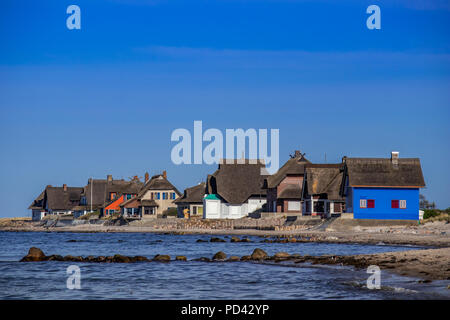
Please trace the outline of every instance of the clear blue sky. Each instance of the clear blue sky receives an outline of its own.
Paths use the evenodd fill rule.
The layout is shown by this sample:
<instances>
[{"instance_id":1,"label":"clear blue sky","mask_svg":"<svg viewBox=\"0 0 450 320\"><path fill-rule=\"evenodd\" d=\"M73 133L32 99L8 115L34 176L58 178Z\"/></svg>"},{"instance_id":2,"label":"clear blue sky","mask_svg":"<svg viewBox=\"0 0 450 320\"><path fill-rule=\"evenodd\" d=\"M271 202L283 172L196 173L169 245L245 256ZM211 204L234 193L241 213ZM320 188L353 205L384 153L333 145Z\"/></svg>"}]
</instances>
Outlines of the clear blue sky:
<instances>
[{"instance_id":1,"label":"clear blue sky","mask_svg":"<svg viewBox=\"0 0 450 320\"><path fill-rule=\"evenodd\" d=\"M0 7L0 190L3 200L0 216L23 216L29 214L27 207L47 184L84 186L89 177L103 178L110 174L117 178L156 173L166 169L170 180L180 189L196 184L215 170L217 166L197 165L173 165L170 160L170 133L177 128L192 129L194 120L202 120L204 128L280 128L280 156L282 164L295 149L301 149L312 162L323 162L326 153L327 162L339 162L344 155L356 157L388 157L391 150L400 150L400 157L420 157L427 186L422 192L442 208L450 206L449 144L450 96L450 4L446 1L326 1L276 0L180 1L137 0L83 1L45 1L3 0ZM75 3L81 7L81 30L67 30L66 25L66 7ZM367 30L365 10L372 3L381 7L381 30Z\"/></svg>"}]
</instances>

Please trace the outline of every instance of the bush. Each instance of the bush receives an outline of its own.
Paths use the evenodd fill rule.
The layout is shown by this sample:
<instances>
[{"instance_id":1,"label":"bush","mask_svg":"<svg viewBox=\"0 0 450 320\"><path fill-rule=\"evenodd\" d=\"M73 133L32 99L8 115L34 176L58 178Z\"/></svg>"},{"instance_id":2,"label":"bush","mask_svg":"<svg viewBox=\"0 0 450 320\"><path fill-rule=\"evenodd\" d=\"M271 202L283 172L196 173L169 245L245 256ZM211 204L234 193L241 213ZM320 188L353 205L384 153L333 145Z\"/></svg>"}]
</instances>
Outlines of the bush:
<instances>
[{"instance_id":1,"label":"bush","mask_svg":"<svg viewBox=\"0 0 450 320\"><path fill-rule=\"evenodd\" d=\"M427 209L424 210L424 214L423 218L426 219L427 219L438 216L442 213L439 210Z\"/></svg>"},{"instance_id":2,"label":"bush","mask_svg":"<svg viewBox=\"0 0 450 320\"><path fill-rule=\"evenodd\" d=\"M167 210L163 212L163 217L171 216L175 216L176 217L178 213L177 208L168 208Z\"/></svg>"}]
</instances>

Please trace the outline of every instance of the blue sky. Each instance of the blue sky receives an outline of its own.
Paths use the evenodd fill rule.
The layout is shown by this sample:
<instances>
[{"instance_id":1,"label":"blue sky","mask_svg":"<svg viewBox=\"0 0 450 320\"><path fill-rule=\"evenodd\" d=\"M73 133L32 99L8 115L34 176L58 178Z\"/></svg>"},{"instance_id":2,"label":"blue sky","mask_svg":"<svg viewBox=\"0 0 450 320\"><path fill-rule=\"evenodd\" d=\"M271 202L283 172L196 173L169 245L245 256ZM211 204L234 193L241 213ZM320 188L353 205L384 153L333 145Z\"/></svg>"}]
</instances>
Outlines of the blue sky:
<instances>
[{"instance_id":1,"label":"blue sky","mask_svg":"<svg viewBox=\"0 0 450 320\"><path fill-rule=\"evenodd\" d=\"M400 150L400 157L420 157L427 186L422 192L442 208L450 207L449 143L450 69L450 6L447 1L259 1L255 0L201 1L113 1L5 1L0 3L0 151L0 191L5 199L0 216L23 216L29 214L27 207L47 184L83 186L90 176L102 178L111 173L116 179L168 170L168 178L180 189L196 184L216 169L215 165L173 165L170 160L171 132L178 127L193 130L193 120L202 120L204 129L211 128L275 128L280 130L280 159L282 164L295 149L300 149L314 162L339 162L343 156L366 157L388 157L391 150ZM81 9L81 30L67 30L66 25L66 7L76 3ZM366 9L371 3L381 7L381 30L368 30Z\"/></svg>"}]
</instances>

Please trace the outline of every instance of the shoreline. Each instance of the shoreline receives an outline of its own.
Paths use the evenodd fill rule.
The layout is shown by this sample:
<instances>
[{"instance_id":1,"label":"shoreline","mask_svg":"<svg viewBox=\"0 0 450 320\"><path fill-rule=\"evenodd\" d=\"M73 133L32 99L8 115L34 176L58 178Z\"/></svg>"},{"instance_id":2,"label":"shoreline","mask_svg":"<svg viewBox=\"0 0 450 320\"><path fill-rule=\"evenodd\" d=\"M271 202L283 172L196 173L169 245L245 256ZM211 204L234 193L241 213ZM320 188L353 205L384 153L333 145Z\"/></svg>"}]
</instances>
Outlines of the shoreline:
<instances>
[{"instance_id":1,"label":"shoreline","mask_svg":"<svg viewBox=\"0 0 450 320\"><path fill-rule=\"evenodd\" d=\"M359 232L355 231L347 232L340 231L294 230L285 231L246 229L184 229L172 228L162 229L150 227L124 226L81 225L80 225L78 226L54 227L53 228L37 227L1 227L0 231L9 232L57 232L80 233L151 233L158 234L191 235L254 236L264 238L276 237L285 238L296 238L296 242L341 243L370 244L402 245L406 245L426 247L450 247L450 236L446 235L428 234L383 233L369 232Z\"/></svg>"}]
</instances>

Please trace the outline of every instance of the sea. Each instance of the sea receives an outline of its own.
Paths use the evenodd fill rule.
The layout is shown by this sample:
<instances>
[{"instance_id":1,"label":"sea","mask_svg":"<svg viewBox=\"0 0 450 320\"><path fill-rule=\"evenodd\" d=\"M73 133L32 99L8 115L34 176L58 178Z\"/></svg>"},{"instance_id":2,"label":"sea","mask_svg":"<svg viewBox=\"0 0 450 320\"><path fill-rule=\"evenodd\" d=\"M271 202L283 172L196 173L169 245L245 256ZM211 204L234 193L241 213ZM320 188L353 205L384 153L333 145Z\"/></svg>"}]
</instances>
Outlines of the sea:
<instances>
[{"instance_id":1,"label":"sea","mask_svg":"<svg viewBox=\"0 0 450 320\"><path fill-rule=\"evenodd\" d=\"M79 299L95 300L102 299L254 299L258 300L273 299L450 299L449 281L434 281L422 284L418 278L399 276L387 270L380 270L380 289L369 289L366 282L372 274L364 270L351 267L319 265L287 262L273 263L237 262L204 262L191 260L202 257L211 257L218 251L237 256L250 255L255 248L261 248L271 255L281 251L306 255L324 255L329 254L342 255L365 254L416 249L420 247L391 245L343 244L305 242L289 243L262 243L263 238L249 236L250 242L231 243L230 236L156 234L152 233L78 233L56 232L0 232L0 299L66 300ZM46 255L54 254L80 256L110 256L116 254L131 256L140 255L151 258L158 254L168 254L174 259L177 255L185 255L189 261L121 263L81 263L52 261L40 262L18 262L33 246L42 249ZM79 286L74 286L73 276L74 264L79 272ZM227 242L210 242L211 237L223 238ZM206 242L197 242L200 238Z\"/></svg>"}]
</instances>

